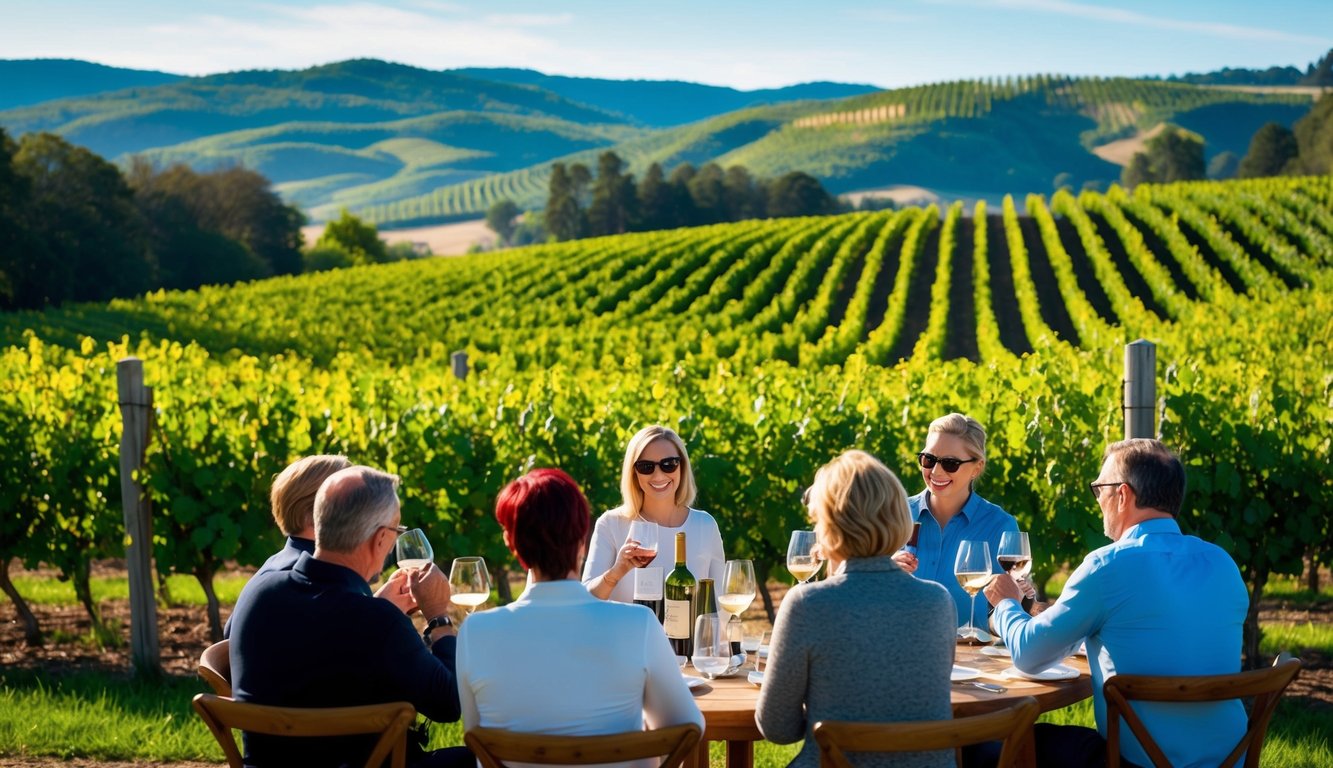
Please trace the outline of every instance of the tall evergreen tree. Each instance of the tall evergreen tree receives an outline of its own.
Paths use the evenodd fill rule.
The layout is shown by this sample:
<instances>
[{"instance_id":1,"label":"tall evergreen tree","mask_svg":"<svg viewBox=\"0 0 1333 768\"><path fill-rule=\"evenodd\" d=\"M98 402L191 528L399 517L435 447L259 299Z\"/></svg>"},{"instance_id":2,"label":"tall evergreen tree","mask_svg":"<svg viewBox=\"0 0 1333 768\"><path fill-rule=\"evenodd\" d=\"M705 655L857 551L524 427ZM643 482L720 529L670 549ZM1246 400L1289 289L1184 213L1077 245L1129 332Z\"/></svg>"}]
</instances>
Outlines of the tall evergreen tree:
<instances>
[{"instance_id":1,"label":"tall evergreen tree","mask_svg":"<svg viewBox=\"0 0 1333 768\"><path fill-rule=\"evenodd\" d=\"M673 207L673 226L681 227L686 226L693 226L700 223L698 214L689 187L691 181L697 173L697 169L690 163L685 163L674 168L668 177L668 181L672 189Z\"/></svg>"},{"instance_id":2,"label":"tall evergreen tree","mask_svg":"<svg viewBox=\"0 0 1333 768\"><path fill-rule=\"evenodd\" d=\"M724 181L724 172L717 163L708 163L689 181L688 187L696 212L696 221L701 224L717 223L727 219L728 211Z\"/></svg>"},{"instance_id":3,"label":"tall evergreen tree","mask_svg":"<svg viewBox=\"0 0 1333 768\"><path fill-rule=\"evenodd\" d=\"M1244 178L1267 177L1281 175L1287 167L1300 153L1294 132L1274 121L1262 126L1253 136L1247 153L1238 168L1238 177Z\"/></svg>"},{"instance_id":4,"label":"tall evergreen tree","mask_svg":"<svg viewBox=\"0 0 1333 768\"><path fill-rule=\"evenodd\" d=\"M599 157L598 174L593 189L591 204L588 209L589 232L594 236L601 235L620 234L628 230L635 205L633 180L631 176L622 173L623 161L613 152L607 151Z\"/></svg>"},{"instance_id":5,"label":"tall evergreen tree","mask_svg":"<svg viewBox=\"0 0 1333 768\"><path fill-rule=\"evenodd\" d=\"M553 164L548 190L548 198L544 216L548 233L557 240L572 240L582 236L581 218L582 214L576 197L574 184L569 172L564 164L558 162Z\"/></svg>"},{"instance_id":6,"label":"tall evergreen tree","mask_svg":"<svg viewBox=\"0 0 1333 768\"><path fill-rule=\"evenodd\" d=\"M1326 94L1316 104L1311 111L1296 123L1293 131L1299 147L1299 158L1293 165L1293 172L1314 175L1323 175L1333 173L1333 94Z\"/></svg>"},{"instance_id":7,"label":"tall evergreen tree","mask_svg":"<svg viewBox=\"0 0 1333 768\"><path fill-rule=\"evenodd\" d=\"M764 201L759 195L754 178L744 166L734 165L726 169L723 183L726 202L727 220L736 221L760 217L764 210Z\"/></svg>"},{"instance_id":8,"label":"tall evergreen tree","mask_svg":"<svg viewBox=\"0 0 1333 768\"><path fill-rule=\"evenodd\" d=\"M638 187L638 215L636 230L659 230L674 227L673 204L673 189L667 182L660 163L654 162L649 167Z\"/></svg>"},{"instance_id":9,"label":"tall evergreen tree","mask_svg":"<svg viewBox=\"0 0 1333 768\"><path fill-rule=\"evenodd\" d=\"M16 282L25 254L28 235L25 210L29 192L26 179L14 169L13 159L18 147L4 130L0 127L0 308L14 307Z\"/></svg>"},{"instance_id":10,"label":"tall evergreen tree","mask_svg":"<svg viewBox=\"0 0 1333 768\"><path fill-rule=\"evenodd\" d=\"M506 245L510 243L516 228L516 219L521 212L516 203L507 198L495 202L488 211L486 218L486 226L495 232L501 245Z\"/></svg>"}]
</instances>

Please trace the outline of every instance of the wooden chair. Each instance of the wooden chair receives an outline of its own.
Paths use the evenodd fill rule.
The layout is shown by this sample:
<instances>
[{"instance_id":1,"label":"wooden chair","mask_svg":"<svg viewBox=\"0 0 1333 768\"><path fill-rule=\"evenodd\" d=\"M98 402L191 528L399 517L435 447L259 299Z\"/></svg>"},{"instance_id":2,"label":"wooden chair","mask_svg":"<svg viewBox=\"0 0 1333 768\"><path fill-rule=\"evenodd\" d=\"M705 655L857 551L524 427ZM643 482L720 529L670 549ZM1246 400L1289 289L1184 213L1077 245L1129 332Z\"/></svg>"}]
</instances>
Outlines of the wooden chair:
<instances>
[{"instance_id":1,"label":"wooden chair","mask_svg":"<svg viewBox=\"0 0 1333 768\"><path fill-rule=\"evenodd\" d=\"M676 768L697 745L702 734L701 728L693 724L684 724L651 730L596 736L566 736L519 733L502 729L476 727L464 733L464 742L485 768L505 768L504 761L547 764L582 765L619 762L655 757L665 757L660 768Z\"/></svg>"},{"instance_id":2,"label":"wooden chair","mask_svg":"<svg viewBox=\"0 0 1333 768\"><path fill-rule=\"evenodd\" d=\"M1257 768L1268 725L1283 691L1297 675L1301 665L1300 659L1279 656L1273 667L1227 675L1180 676L1117 675L1106 680L1103 689L1107 707L1107 768L1117 768L1120 764L1120 719L1124 720L1156 768L1170 768L1170 762L1151 736L1141 719L1128 703L1132 700L1159 702L1213 702L1254 696L1247 729L1220 768L1231 768L1245 752L1245 768Z\"/></svg>"},{"instance_id":3,"label":"wooden chair","mask_svg":"<svg viewBox=\"0 0 1333 768\"><path fill-rule=\"evenodd\" d=\"M199 676L220 696L232 697L230 662L229 655L229 641L225 639L211 645L203 651L199 660L197 671Z\"/></svg>"},{"instance_id":4,"label":"wooden chair","mask_svg":"<svg viewBox=\"0 0 1333 768\"><path fill-rule=\"evenodd\" d=\"M852 768L846 752L899 752L953 749L988 741L1003 740L1003 745L998 768L1008 768L1033 762L1031 731L1040 711L1037 701L1031 697L1016 698L1009 707L985 714L945 720L880 723L820 721L813 727L813 735L820 748L821 767L826 768Z\"/></svg>"},{"instance_id":5,"label":"wooden chair","mask_svg":"<svg viewBox=\"0 0 1333 768\"><path fill-rule=\"evenodd\" d=\"M406 732L417 716L414 707L405 701L372 705L330 708L293 708L253 704L211 694L197 694L192 701L193 707L205 722L222 748L231 768L244 768L242 756L234 737L233 729L278 736L293 737L337 736L367 734L380 734L365 764L366 768L381 768L387 758L392 768L405 768L406 750Z\"/></svg>"}]
</instances>

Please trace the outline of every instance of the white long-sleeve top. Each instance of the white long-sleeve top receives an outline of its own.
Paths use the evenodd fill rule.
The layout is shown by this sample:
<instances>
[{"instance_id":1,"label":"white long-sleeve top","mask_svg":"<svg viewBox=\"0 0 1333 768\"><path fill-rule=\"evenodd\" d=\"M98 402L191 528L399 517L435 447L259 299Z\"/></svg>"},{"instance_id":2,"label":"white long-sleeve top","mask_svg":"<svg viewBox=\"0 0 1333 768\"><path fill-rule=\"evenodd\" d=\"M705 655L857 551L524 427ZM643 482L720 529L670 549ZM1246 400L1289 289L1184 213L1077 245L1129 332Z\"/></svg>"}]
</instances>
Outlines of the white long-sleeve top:
<instances>
[{"instance_id":1,"label":"white long-sleeve top","mask_svg":"<svg viewBox=\"0 0 1333 768\"><path fill-rule=\"evenodd\" d=\"M704 720L687 687L662 628L651 611L641 606L597 600L575 579L530 584L518 600L508 605L471 615L463 622L457 641L457 675L464 730L480 725L528 733L563 735L604 735L693 722L703 728ZM640 762L651 768L659 761L649 760Z\"/></svg>"},{"instance_id":2,"label":"white long-sleeve top","mask_svg":"<svg viewBox=\"0 0 1333 768\"><path fill-rule=\"evenodd\" d=\"M677 529L658 525L659 541L657 557L645 568L655 568L663 579L674 569L674 534L683 530L686 534L686 564L696 579L712 578L717 585L721 583L725 559L719 528L713 516L702 510L690 509L684 523ZM582 576L585 585L605 573L615 562L617 553L627 539L631 519L617 510L611 510L599 517L595 525ZM632 603L636 572L632 571L613 588L608 600Z\"/></svg>"}]
</instances>

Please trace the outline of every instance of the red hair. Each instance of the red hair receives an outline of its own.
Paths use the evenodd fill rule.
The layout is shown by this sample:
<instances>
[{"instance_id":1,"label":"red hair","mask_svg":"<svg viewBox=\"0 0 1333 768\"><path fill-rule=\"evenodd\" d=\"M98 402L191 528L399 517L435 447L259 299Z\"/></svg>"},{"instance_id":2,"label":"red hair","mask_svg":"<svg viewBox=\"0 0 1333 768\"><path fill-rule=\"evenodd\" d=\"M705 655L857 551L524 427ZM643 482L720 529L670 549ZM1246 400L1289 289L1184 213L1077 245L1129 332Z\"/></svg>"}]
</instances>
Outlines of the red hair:
<instances>
[{"instance_id":1,"label":"red hair","mask_svg":"<svg viewBox=\"0 0 1333 768\"><path fill-rule=\"evenodd\" d=\"M495 517L508 535L511 550L524 568L536 570L548 578L559 579L577 568L580 548L587 538L591 517L589 504L578 485L568 474L558 469L545 468L534 470L508 484L497 497Z\"/></svg>"}]
</instances>

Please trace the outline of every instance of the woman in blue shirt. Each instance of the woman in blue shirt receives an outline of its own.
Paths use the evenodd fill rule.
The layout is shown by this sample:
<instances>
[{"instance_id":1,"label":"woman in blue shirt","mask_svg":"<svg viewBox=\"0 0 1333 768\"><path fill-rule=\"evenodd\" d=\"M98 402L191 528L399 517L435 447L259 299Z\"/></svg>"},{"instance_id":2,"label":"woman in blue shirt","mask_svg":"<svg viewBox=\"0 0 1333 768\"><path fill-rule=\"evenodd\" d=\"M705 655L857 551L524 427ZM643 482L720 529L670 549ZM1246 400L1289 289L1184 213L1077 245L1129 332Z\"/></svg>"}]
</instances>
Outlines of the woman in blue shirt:
<instances>
[{"instance_id":1,"label":"woman in blue shirt","mask_svg":"<svg viewBox=\"0 0 1333 768\"><path fill-rule=\"evenodd\" d=\"M951 413L930 423L924 448L917 456L925 486L923 491L908 499L910 515L920 526L915 552L905 549L899 550L893 557L900 567L917 577L943 584L953 597L958 615L958 626L966 625L971 615L973 600L979 601L978 624L982 625L990 605L980 594L970 599L953 574L959 544L964 540L983 541L989 543L992 573L1003 572L996 555L1002 532L1019 530L1016 518L974 492L975 482L985 469L986 432L980 423L965 414Z\"/></svg>"}]
</instances>

